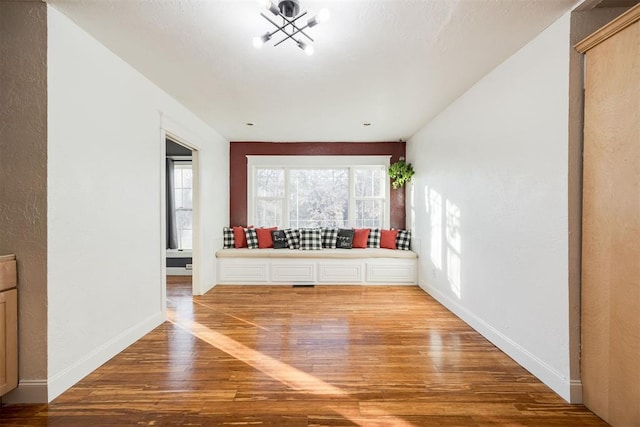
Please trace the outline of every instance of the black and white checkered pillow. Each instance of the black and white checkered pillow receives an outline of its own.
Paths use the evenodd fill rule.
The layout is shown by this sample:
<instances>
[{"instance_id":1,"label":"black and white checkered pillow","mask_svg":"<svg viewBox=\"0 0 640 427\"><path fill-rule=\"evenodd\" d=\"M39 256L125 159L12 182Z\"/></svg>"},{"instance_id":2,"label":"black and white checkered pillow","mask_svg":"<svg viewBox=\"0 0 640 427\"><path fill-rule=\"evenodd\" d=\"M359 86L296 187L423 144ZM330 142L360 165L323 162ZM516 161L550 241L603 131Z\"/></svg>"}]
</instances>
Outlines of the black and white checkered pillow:
<instances>
[{"instance_id":1,"label":"black and white checkered pillow","mask_svg":"<svg viewBox=\"0 0 640 427\"><path fill-rule=\"evenodd\" d=\"M300 237L299 230L295 229L286 229L284 230L289 249L300 249Z\"/></svg>"},{"instance_id":2,"label":"black and white checkered pillow","mask_svg":"<svg viewBox=\"0 0 640 427\"><path fill-rule=\"evenodd\" d=\"M411 232L408 230L399 230L396 239L396 245L398 250L410 250L411 236Z\"/></svg>"},{"instance_id":3,"label":"black and white checkered pillow","mask_svg":"<svg viewBox=\"0 0 640 427\"><path fill-rule=\"evenodd\" d=\"M231 248L235 248L235 241L233 231L234 230L230 227L223 227L223 247L226 249Z\"/></svg>"},{"instance_id":4,"label":"black and white checkered pillow","mask_svg":"<svg viewBox=\"0 0 640 427\"><path fill-rule=\"evenodd\" d=\"M300 229L300 250L322 250L322 238L320 229Z\"/></svg>"},{"instance_id":5,"label":"black and white checkered pillow","mask_svg":"<svg viewBox=\"0 0 640 427\"><path fill-rule=\"evenodd\" d=\"M255 228L244 228L245 235L247 242L247 247L250 249L259 249L257 233Z\"/></svg>"},{"instance_id":6,"label":"black and white checkered pillow","mask_svg":"<svg viewBox=\"0 0 640 427\"><path fill-rule=\"evenodd\" d=\"M380 229L378 228L371 228L370 231L367 241L367 248L380 248L380 240L381 236Z\"/></svg>"},{"instance_id":7,"label":"black and white checkered pillow","mask_svg":"<svg viewBox=\"0 0 640 427\"><path fill-rule=\"evenodd\" d=\"M321 228L322 243L322 247L325 248L334 249L336 248L338 233L338 228Z\"/></svg>"}]
</instances>

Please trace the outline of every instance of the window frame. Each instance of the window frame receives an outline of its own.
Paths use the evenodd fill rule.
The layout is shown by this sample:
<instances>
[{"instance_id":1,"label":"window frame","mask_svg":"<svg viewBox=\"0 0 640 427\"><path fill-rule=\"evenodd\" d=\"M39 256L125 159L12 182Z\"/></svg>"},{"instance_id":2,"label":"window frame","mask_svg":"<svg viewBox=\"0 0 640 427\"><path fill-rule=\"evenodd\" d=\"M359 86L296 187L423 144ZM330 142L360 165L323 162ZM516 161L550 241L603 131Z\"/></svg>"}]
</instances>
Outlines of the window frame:
<instances>
[{"instance_id":1,"label":"window frame","mask_svg":"<svg viewBox=\"0 0 640 427\"><path fill-rule=\"evenodd\" d=\"M283 224L278 224L279 227L285 228L289 227L289 169L332 169L347 168L349 172L349 208L348 227L355 227L356 200L383 200L384 205L383 212L382 228L388 229L390 225L390 213L391 209L390 186L388 174L390 163L391 155L361 156L345 156L341 155L331 156L300 155L280 156L247 155L247 224L253 224L257 223L255 213L257 197L255 193L256 170L260 168L266 168L283 169L285 174L284 181L284 194L282 198L282 218ZM354 169L363 168L382 168L384 173L382 184L384 197L367 196L355 197L355 184ZM274 197L264 197L263 199L274 199ZM256 224L258 226L262 225L269 226L268 224Z\"/></svg>"}]
</instances>

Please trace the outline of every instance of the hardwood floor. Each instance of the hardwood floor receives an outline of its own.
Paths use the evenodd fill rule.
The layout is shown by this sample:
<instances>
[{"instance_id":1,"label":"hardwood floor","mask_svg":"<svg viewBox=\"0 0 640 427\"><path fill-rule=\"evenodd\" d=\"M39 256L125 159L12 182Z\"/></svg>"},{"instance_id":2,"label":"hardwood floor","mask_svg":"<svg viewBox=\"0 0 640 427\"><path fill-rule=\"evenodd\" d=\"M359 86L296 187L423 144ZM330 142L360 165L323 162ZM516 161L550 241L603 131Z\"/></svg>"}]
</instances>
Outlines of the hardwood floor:
<instances>
[{"instance_id":1,"label":"hardwood floor","mask_svg":"<svg viewBox=\"0 0 640 427\"><path fill-rule=\"evenodd\" d=\"M285 426L488 426L492 425L581 426L607 425L581 405L570 405L417 287L395 287L333 286L306 288L259 286L218 286L204 296L191 298L189 278L172 278L168 287L169 320L97 370L48 405L13 405L0 408L0 425L109 426L118 425Z\"/></svg>"}]
</instances>

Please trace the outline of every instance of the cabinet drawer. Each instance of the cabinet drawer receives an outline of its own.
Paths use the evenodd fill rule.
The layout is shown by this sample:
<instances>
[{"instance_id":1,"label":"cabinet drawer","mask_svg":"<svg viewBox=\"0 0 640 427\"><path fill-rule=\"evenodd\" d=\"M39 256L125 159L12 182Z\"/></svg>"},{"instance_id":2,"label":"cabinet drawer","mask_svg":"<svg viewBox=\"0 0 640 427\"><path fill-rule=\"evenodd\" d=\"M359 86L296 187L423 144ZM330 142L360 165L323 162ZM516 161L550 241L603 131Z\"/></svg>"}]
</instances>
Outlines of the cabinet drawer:
<instances>
[{"instance_id":1,"label":"cabinet drawer","mask_svg":"<svg viewBox=\"0 0 640 427\"><path fill-rule=\"evenodd\" d=\"M15 288L17 284L16 263L15 259L10 259L9 256L0 257L0 291L8 289Z\"/></svg>"}]
</instances>

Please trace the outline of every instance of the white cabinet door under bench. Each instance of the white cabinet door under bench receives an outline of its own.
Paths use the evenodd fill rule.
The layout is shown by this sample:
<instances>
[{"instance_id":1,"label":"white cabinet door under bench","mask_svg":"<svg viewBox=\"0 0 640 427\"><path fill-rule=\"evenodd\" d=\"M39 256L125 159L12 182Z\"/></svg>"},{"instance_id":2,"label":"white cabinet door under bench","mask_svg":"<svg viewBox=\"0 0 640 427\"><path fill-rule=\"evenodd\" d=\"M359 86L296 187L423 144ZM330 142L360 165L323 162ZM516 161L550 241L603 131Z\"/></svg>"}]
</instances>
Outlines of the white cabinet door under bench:
<instances>
[{"instance_id":1,"label":"white cabinet door under bench","mask_svg":"<svg viewBox=\"0 0 640 427\"><path fill-rule=\"evenodd\" d=\"M301 284L386 284L417 285L417 254L410 251L397 251L382 249L366 249L306 251L279 249L224 249L216 252L216 258L219 284L280 284L284 285Z\"/></svg>"}]
</instances>

